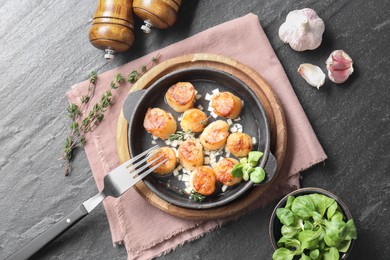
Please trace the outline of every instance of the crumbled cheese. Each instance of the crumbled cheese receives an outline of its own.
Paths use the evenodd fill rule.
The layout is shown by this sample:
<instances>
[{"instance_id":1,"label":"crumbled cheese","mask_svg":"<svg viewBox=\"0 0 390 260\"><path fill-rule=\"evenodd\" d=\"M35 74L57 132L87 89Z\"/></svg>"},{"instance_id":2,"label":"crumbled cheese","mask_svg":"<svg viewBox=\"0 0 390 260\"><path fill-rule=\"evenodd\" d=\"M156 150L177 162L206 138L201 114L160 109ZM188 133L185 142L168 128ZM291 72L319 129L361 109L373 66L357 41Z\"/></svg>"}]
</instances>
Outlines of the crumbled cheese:
<instances>
[{"instance_id":1,"label":"crumbled cheese","mask_svg":"<svg viewBox=\"0 0 390 260\"><path fill-rule=\"evenodd\" d=\"M180 180L181 181L183 177L183 174L179 174L181 175L178 175L178 180Z\"/></svg>"},{"instance_id":2,"label":"crumbled cheese","mask_svg":"<svg viewBox=\"0 0 390 260\"><path fill-rule=\"evenodd\" d=\"M171 142L171 146L173 147L177 147L178 143L178 142L179 141L175 140Z\"/></svg>"},{"instance_id":3,"label":"crumbled cheese","mask_svg":"<svg viewBox=\"0 0 390 260\"><path fill-rule=\"evenodd\" d=\"M180 164L176 169L179 171L183 169L183 168Z\"/></svg>"},{"instance_id":4,"label":"crumbled cheese","mask_svg":"<svg viewBox=\"0 0 390 260\"><path fill-rule=\"evenodd\" d=\"M154 140L150 143L155 144L156 144L158 143Z\"/></svg>"},{"instance_id":5,"label":"crumbled cheese","mask_svg":"<svg viewBox=\"0 0 390 260\"><path fill-rule=\"evenodd\" d=\"M200 105L199 104L198 109L203 111L203 109L204 109L202 105Z\"/></svg>"},{"instance_id":6,"label":"crumbled cheese","mask_svg":"<svg viewBox=\"0 0 390 260\"><path fill-rule=\"evenodd\" d=\"M216 115L213 111L210 113L213 118L217 118L218 117L217 113Z\"/></svg>"},{"instance_id":7,"label":"crumbled cheese","mask_svg":"<svg viewBox=\"0 0 390 260\"><path fill-rule=\"evenodd\" d=\"M183 170L183 173L187 173L187 169L183 168L182 172Z\"/></svg>"},{"instance_id":8,"label":"crumbled cheese","mask_svg":"<svg viewBox=\"0 0 390 260\"><path fill-rule=\"evenodd\" d=\"M233 121L231 119L227 119L227 122L229 126L233 124Z\"/></svg>"},{"instance_id":9,"label":"crumbled cheese","mask_svg":"<svg viewBox=\"0 0 390 260\"><path fill-rule=\"evenodd\" d=\"M242 130L244 129L240 128L236 131L242 133L244 131Z\"/></svg>"},{"instance_id":10,"label":"crumbled cheese","mask_svg":"<svg viewBox=\"0 0 390 260\"><path fill-rule=\"evenodd\" d=\"M181 180L185 182L189 181L189 175L185 174L184 174L183 173L182 178Z\"/></svg>"},{"instance_id":11,"label":"crumbled cheese","mask_svg":"<svg viewBox=\"0 0 390 260\"><path fill-rule=\"evenodd\" d=\"M207 151L204 151L205 156L206 155L210 155L211 152L206 150Z\"/></svg>"},{"instance_id":12,"label":"crumbled cheese","mask_svg":"<svg viewBox=\"0 0 390 260\"><path fill-rule=\"evenodd\" d=\"M155 140L159 138L153 135L151 135L152 139Z\"/></svg>"},{"instance_id":13,"label":"crumbled cheese","mask_svg":"<svg viewBox=\"0 0 390 260\"><path fill-rule=\"evenodd\" d=\"M184 183L186 187L190 187L190 183L187 181L184 182Z\"/></svg>"},{"instance_id":14,"label":"crumbled cheese","mask_svg":"<svg viewBox=\"0 0 390 260\"><path fill-rule=\"evenodd\" d=\"M208 93L206 93L205 98L205 100L210 101L212 100L213 96Z\"/></svg>"},{"instance_id":15,"label":"crumbled cheese","mask_svg":"<svg viewBox=\"0 0 390 260\"><path fill-rule=\"evenodd\" d=\"M236 121L236 122L242 120L240 119L242 118L238 117L235 119L233 120Z\"/></svg>"},{"instance_id":16,"label":"crumbled cheese","mask_svg":"<svg viewBox=\"0 0 390 260\"><path fill-rule=\"evenodd\" d=\"M201 98L203 96L199 94L198 93L195 97L197 100Z\"/></svg>"},{"instance_id":17,"label":"crumbled cheese","mask_svg":"<svg viewBox=\"0 0 390 260\"><path fill-rule=\"evenodd\" d=\"M210 157L204 157L204 164L209 164L210 162Z\"/></svg>"},{"instance_id":18,"label":"crumbled cheese","mask_svg":"<svg viewBox=\"0 0 390 260\"><path fill-rule=\"evenodd\" d=\"M174 176L178 176L179 174L179 170L177 170L177 168L173 170L173 174Z\"/></svg>"},{"instance_id":19,"label":"crumbled cheese","mask_svg":"<svg viewBox=\"0 0 390 260\"><path fill-rule=\"evenodd\" d=\"M192 189L192 187L187 187L187 189L186 187L184 191L189 194L191 193Z\"/></svg>"},{"instance_id":20,"label":"crumbled cheese","mask_svg":"<svg viewBox=\"0 0 390 260\"><path fill-rule=\"evenodd\" d=\"M236 133L237 132L237 128L233 125L230 129L230 130L232 133Z\"/></svg>"},{"instance_id":21,"label":"crumbled cheese","mask_svg":"<svg viewBox=\"0 0 390 260\"><path fill-rule=\"evenodd\" d=\"M226 154L226 157L230 157L230 153L228 151Z\"/></svg>"},{"instance_id":22,"label":"crumbled cheese","mask_svg":"<svg viewBox=\"0 0 390 260\"><path fill-rule=\"evenodd\" d=\"M225 158L221 156L218 161L218 162L224 159Z\"/></svg>"},{"instance_id":23,"label":"crumbled cheese","mask_svg":"<svg viewBox=\"0 0 390 260\"><path fill-rule=\"evenodd\" d=\"M228 187L227 185L223 185L221 189L222 191L223 192L227 192L225 191L229 188Z\"/></svg>"},{"instance_id":24,"label":"crumbled cheese","mask_svg":"<svg viewBox=\"0 0 390 260\"><path fill-rule=\"evenodd\" d=\"M219 89L217 88L213 90L212 91L212 92L214 95L219 93Z\"/></svg>"},{"instance_id":25,"label":"crumbled cheese","mask_svg":"<svg viewBox=\"0 0 390 260\"><path fill-rule=\"evenodd\" d=\"M171 143L172 142L168 139L166 140L165 141L166 145L170 145Z\"/></svg>"},{"instance_id":26,"label":"crumbled cheese","mask_svg":"<svg viewBox=\"0 0 390 260\"><path fill-rule=\"evenodd\" d=\"M211 112L215 111L214 110L214 108L210 106L208 106L207 110Z\"/></svg>"}]
</instances>

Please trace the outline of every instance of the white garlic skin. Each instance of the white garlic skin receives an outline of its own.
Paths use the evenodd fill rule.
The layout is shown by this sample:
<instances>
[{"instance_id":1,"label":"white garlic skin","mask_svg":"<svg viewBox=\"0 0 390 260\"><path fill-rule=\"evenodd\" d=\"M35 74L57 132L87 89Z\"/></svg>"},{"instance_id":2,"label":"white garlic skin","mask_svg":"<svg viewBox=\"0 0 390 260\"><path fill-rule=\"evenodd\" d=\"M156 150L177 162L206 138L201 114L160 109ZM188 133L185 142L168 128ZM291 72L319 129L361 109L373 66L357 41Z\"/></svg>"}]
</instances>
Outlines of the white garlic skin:
<instances>
[{"instance_id":1,"label":"white garlic skin","mask_svg":"<svg viewBox=\"0 0 390 260\"><path fill-rule=\"evenodd\" d=\"M353 61L349 55L345 52L342 50L336 50L331 53L329 57L326 61L327 71L328 69L328 75L329 79L335 83L339 84L345 82L353 72L354 71L353 66Z\"/></svg>"},{"instance_id":2,"label":"white garlic skin","mask_svg":"<svg viewBox=\"0 0 390 260\"><path fill-rule=\"evenodd\" d=\"M282 41L290 44L291 48L297 51L313 50L319 47L322 41L322 36L325 29L325 25L323 21L317 14L313 9L307 8L303 8L305 9L291 11L287 16L285 23L282 24L279 29L279 36Z\"/></svg>"},{"instance_id":3,"label":"white garlic skin","mask_svg":"<svg viewBox=\"0 0 390 260\"><path fill-rule=\"evenodd\" d=\"M318 89L322 86L324 85L325 79L326 77L321 68L315 65L307 63L305 63L300 65L298 69L298 73L312 86L317 88Z\"/></svg>"}]
</instances>

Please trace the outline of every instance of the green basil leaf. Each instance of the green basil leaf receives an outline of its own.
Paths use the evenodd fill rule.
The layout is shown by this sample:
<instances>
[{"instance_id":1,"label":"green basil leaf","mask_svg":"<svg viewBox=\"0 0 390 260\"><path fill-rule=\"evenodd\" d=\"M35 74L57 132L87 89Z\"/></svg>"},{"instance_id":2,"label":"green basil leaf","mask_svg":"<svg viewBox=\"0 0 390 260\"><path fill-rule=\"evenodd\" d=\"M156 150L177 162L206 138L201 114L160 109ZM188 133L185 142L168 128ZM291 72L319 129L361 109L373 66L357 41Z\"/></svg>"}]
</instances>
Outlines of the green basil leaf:
<instances>
[{"instance_id":1,"label":"green basil leaf","mask_svg":"<svg viewBox=\"0 0 390 260\"><path fill-rule=\"evenodd\" d=\"M304 230L313 230L314 226L313 225L310 221L304 221Z\"/></svg>"},{"instance_id":2,"label":"green basil leaf","mask_svg":"<svg viewBox=\"0 0 390 260\"><path fill-rule=\"evenodd\" d=\"M330 198L327 196L320 194L315 193L309 195L311 198L315 206L317 212L322 215L323 217L326 211L335 201L334 199Z\"/></svg>"},{"instance_id":3,"label":"green basil leaf","mask_svg":"<svg viewBox=\"0 0 390 260\"><path fill-rule=\"evenodd\" d=\"M275 260L292 260L295 255L296 254L292 251L286 248L278 248L273 254L272 259Z\"/></svg>"},{"instance_id":4,"label":"green basil leaf","mask_svg":"<svg viewBox=\"0 0 390 260\"><path fill-rule=\"evenodd\" d=\"M347 234L346 239L350 240L351 239L357 239L357 230L353 219L351 219L347 221L346 225L348 230Z\"/></svg>"},{"instance_id":5,"label":"green basil leaf","mask_svg":"<svg viewBox=\"0 0 390 260\"><path fill-rule=\"evenodd\" d=\"M303 252L300 259L301 260L311 260L311 258L305 254Z\"/></svg>"},{"instance_id":6,"label":"green basil leaf","mask_svg":"<svg viewBox=\"0 0 390 260\"><path fill-rule=\"evenodd\" d=\"M279 208L276 210L276 214L282 224L289 226L295 221L294 215L291 210L283 208Z\"/></svg>"},{"instance_id":7,"label":"green basil leaf","mask_svg":"<svg viewBox=\"0 0 390 260\"><path fill-rule=\"evenodd\" d=\"M244 165L243 165L239 163L240 164L237 164L233 167L232 172L231 174L235 177L239 178L243 177L243 173L242 170Z\"/></svg>"},{"instance_id":8,"label":"green basil leaf","mask_svg":"<svg viewBox=\"0 0 390 260\"><path fill-rule=\"evenodd\" d=\"M298 236L298 238L301 243L301 248L304 249L313 249L317 248L320 238L320 231L305 230L301 232L300 232Z\"/></svg>"},{"instance_id":9,"label":"green basil leaf","mask_svg":"<svg viewBox=\"0 0 390 260\"><path fill-rule=\"evenodd\" d=\"M338 250L334 247L331 247L329 250L324 253L323 258L325 260L339 260L339 254Z\"/></svg>"},{"instance_id":10,"label":"green basil leaf","mask_svg":"<svg viewBox=\"0 0 390 260\"><path fill-rule=\"evenodd\" d=\"M344 253L347 252L350 246L351 242L351 240L345 240L341 242L340 243L337 248L339 252L340 252Z\"/></svg>"},{"instance_id":11,"label":"green basil leaf","mask_svg":"<svg viewBox=\"0 0 390 260\"><path fill-rule=\"evenodd\" d=\"M318 249L315 249L311 251L309 255L310 257L310 259L315 259L319 258L320 252Z\"/></svg>"},{"instance_id":12,"label":"green basil leaf","mask_svg":"<svg viewBox=\"0 0 390 260\"><path fill-rule=\"evenodd\" d=\"M250 174L250 179L253 183L258 184L265 180L265 172L263 168L261 167L256 167Z\"/></svg>"},{"instance_id":13,"label":"green basil leaf","mask_svg":"<svg viewBox=\"0 0 390 260\"><path fill-rule=\"evenodd\" d=\"M296 236L301 230L300 228L292 227L294 226L283 225L281 229L281 233L284 237L288 238L292 238Z\"/></svg>"},{"instance_id":14,"label":"green basil leaf","mask_svg":"<svg viewBox=\"0 0 390 260\"><path fill-rule=\"evenodd\" d=\"M318 223L322 223L323 222L323 218L321 214L316 211L313 211L312 213L312 217L314 221Z\"/></svg>"},{"instance_id":15,"label":"green basil leaf","mask_svg":"<svg viewBox=\"0 0 390 260\"><path fill-rule=\"evenodd\" d=\"M334 220L330 221L325 221L325 236L324 238L327 245L331 247L337 247L341 241L345 240L345 239L348 234L348 228L345 222L338 220Z\"/></svg>"},{"instance_id":16,"label":"green basil leaf","mask_svg":"<svg viewBox=\"0 0 390 260\"><path fill-rule=\"evenodd\" d=\"M284 208L291 209L292 202L294 201L295 197L293 196L288 196L286 204Z\"/></svg>"},{"instance_id":17,"label":"green basil leaf","mask_svg":"<svg viewBox=\"0 0 390 260\"><path fill-rule=\"evenodd\" d=\"M315 208L314 204L311 199L308 195L303 195L305 196L300 196L296 198L295 199L292 203L291 209L295 215L296 215L303 218L303 219L307 219L311 217L313 212L314 210L315 212Z\"/></svg>"},{"instance_id":18,"label":"green basil leaf","mask_svg":"<svg viewBox=\"0 0 390 260\"><path fill-rule=\"evenodd\" d=\"M240 159L240 163L244 165L248 163L248 161L246 157Z\"/></svg>"},{"instance_id":19,"label":"green basil leaf","mask_svg":"<svg viewBox=\"0 0 390 260\"><path fill-rule=\"evenodd\" d=\"M244 180L247 181L248 181L250 177L249 178L251 171L252 173L255 169L250 166L249 164L245 164L242 169L243 177Z\"/></svg>"},{"instance_id":20,"label":"green basil leaf","mask_svg":"<svg viewBox=\"0 0 390 260\"><path fill-rule=\"evenodd\" d=\"M336 211L334 215L332 216L331 221L335 220L338 221L342 221L344 219L344 215L339 211Z\"/></svg>"},{"instance_id":21,"label":"green basil leaf","mask_svg":"<svg viewBox=\"0 0 390 260\"><path fill-rule=\"evenodd\" d=\"M335 213L338 207L338 205L336 201L334 201L332 205L328 208L327 213L327 219L330 220Z\"/></svg>"},{"instance_id":22,"label":"green basil leaf","mask_svg":"<svg viewBox=\"0 0 390 260\"><path fill-rule=\"evenodd\" d=\"M252 167L256 167L260 158L263 156L263 152L257 151L251 151L250 153L249 151L248 158L248 163L250 163Z\"/></svg>"}]
</instances>

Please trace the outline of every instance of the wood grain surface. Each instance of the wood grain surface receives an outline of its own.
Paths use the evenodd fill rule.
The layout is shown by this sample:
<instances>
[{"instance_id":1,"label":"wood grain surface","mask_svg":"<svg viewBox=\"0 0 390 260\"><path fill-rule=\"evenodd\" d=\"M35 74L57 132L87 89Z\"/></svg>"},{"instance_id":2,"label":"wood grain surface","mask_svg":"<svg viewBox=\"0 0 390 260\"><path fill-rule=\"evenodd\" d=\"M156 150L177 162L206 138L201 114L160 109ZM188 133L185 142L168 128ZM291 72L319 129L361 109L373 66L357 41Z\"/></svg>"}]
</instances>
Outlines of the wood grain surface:
<instances>
[{"instance_id":1,"label":"wood grain surface","mask_svg":"<svg viewBox=\"0 0 390 260\"><path fill-rule=\"evenodd\" d=\"M146 88L165 75L177 70L188 68L195 68L204 67L216 69L226 72L238 78L252 88L265 108L269 121L271 133L271 150L277 159L278 165L274 179L266 185L259 187L254 187L249 193L238 199L222 207L201 210L189 209L170 204L156 195L142 182L138 182L135 187L138 192L152 205L166 212L179 217L187 219L198 220L213 219L232 216L236 215L246 210L270 189L278 179L278 173L286 152L287 140L287 130L283 110L278 101L273 91L270 87L259 74L249 67L229 58L223 56L212 54L198 53L178 57L163 62L148 72L132 87L131 92ZM127 161L130 157L128 143L128 124L122 113L118 120L116 143L119 157L121 162Z\"/></svg>"}]
</instances>

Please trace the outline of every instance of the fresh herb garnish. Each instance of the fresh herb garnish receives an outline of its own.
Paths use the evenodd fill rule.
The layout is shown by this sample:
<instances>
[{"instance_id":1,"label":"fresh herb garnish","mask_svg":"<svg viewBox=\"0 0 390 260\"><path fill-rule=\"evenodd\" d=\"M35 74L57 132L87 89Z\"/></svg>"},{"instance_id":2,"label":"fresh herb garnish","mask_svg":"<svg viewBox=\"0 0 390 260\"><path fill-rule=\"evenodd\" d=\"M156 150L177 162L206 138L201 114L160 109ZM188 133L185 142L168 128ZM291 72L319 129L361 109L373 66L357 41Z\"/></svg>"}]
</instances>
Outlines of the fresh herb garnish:
<instances>
[{"instance_id":1,"label":"fresh herb garnish","mask_svg":"<svg viewBox=\"0 0 390 260\"><path fill-rule=\"evenodd\" d=\"M200 194L193 190L192 190L189 196L190 199L198 202L201 202L207 197Z\"/></svg>"},{"instance_id":2,"label":"fresh herb garnish","mask_svg":"<svg viewBox=\"0 0 390 260\"><path fill-rule=\"evenodd\" d=\"M65 170L65 176L68 175L71 169L71 162L75 148L79 147L85 144L85 134L92 131L101 123L104 118L104 114L112 103L112 94L111 90L117 90L121 84L125 83L125 79L120 73L116 74L114 78L110 83L110 90L108 90L103 94L98 102L94 104L92 108L88 111L89 104L93 97L95 92L96 84L98 80L98 75L97 71L92 71L89 76L89 82L87 94L80 97L80 105L72 103L67 109L67 114L71 121L70 127L71 131L69 135L65 140L62 158L66 161ZM150 65L158 62L159 53L157 56L152 58L148 64L142 66L140 72L129 82L132 83L136 82L147 70ZM129 76L130 79L134 71Z\"/></svg>"},{"instance_id":3,"label":"fresh herb garnish","mask_svg":"<svg viewBox=\"0 0 390 260\"><path fill-rule=\"evenodd\" d=\"M310 194L296 197L289 196L286 204L284 208L277 208L276 213L277 217L283 225L281 229L282 236L277 243L279 248L273 253L273 259L292 259L296 256L301 256L301 259L321 259L335 259L339 259L341 253L345 253L348 249L352 240L357 238L357 232L353 219L344 222L345 217L336 201L333 199L321 194Z\"/></svg>"},{"instance_id":4,"label":"fresh herb garnish","mask_svg":"<svg viewBox=\"0 0 390 260\"><path fill-rule=\"evenodd\" d=\"M158 63L158 58L160 57L160 53L159 53L154 57L153 57L149 63L145 65L142 65L139 70L133 70L129 75L127 81L130 83L134 83L144 74L148 71L149 67L150 67Z\"/></svg>"},{"instance_id":5,"label":"fresh herb garnish","mask_svg":"<svg viewBox=\"0 0 390 260\"><path fill-rule=\"evenodd\" d=\"M176 140L183 141L187 139L189 135L193 134L192 133L191 130L186 131L188 132L180 131L175 132L177 133L172 134L169 136L169 140L172 141Z\"/></svg>"},{"instance_id":6,"label":"fresh herb garnish","mask_svg":"<svg viewBox=\"0 0 390 260\"><path fill-rule=\"evenodd\" d=\"M266 173L265 172L263 168L259 166L257 168L258 162L263 155L263 153L259 151L250 151L247 158L241 158L239 163L233 167L232 172L233 177L242 178L246 181L251 180L253 183L258 184L262 182L265 178Z\"/></svg>"}]
</instances>

